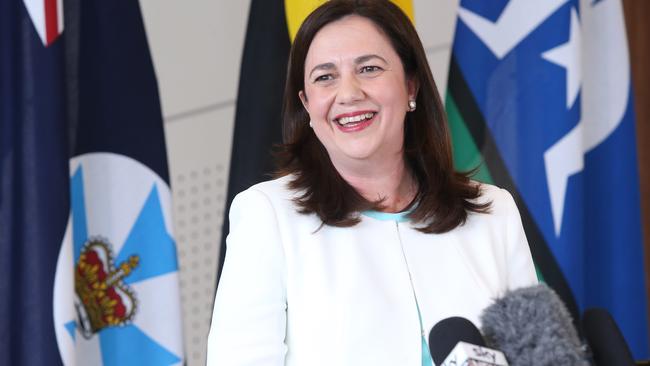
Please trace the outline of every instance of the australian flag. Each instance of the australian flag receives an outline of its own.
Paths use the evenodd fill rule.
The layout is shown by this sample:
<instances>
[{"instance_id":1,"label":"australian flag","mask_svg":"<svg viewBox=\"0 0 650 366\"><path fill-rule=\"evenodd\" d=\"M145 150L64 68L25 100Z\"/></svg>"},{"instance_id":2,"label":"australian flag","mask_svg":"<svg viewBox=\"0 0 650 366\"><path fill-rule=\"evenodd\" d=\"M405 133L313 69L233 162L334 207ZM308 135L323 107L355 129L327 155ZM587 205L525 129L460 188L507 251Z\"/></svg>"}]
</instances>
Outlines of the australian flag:
<instances>
[{"instance_id":1,"label":"australian flag","mask_svg":"<svg viewBox=\"0 0 650 366\"><path fill-rule=\"evenodd\" d=\"M464 171L481 164L478 178L508 188L516 197L540 277L558 291L576 315L588 307L604 307L612 313L637 358L648 357L647 310L641 232L640 201L631 77L623 14L619 0L582 1L572 0L529 1L525 0L461 0L452 54L447 105L454 142L456 165Z\"/></svg>"},{"instance_id":2,"label":"australian flag","mask_svg":"<svg viewBox=\"0 0 650 366\"><path fill-rule=\"evenodd\" d=\"M0 13L0 287L0 359L1 365L183 365L182 329L176 248L172 233L170 193L162 120L156 80L138 3L124 0L105 2L94 0L71 2L78 7L64 11L61 0L2 2Z\"/></svg>"},{"instance_id":3,"label":"australian flag","mask_svg":"<svg viewBox=\"0 0 650 366\"><path fill-rule=\"evenodd\" d=\"M69 211L67 128L66 123L64 44L61 35L63 29L56 7L45 10L42 0L39 6L28 6L20 1L1 1L0 6L0 320L0 365L40 365L61 363L56 340L52 306L55 270ZM32 23L32 16L40 20L38 24Z\"/></svg>"}]
</instances>

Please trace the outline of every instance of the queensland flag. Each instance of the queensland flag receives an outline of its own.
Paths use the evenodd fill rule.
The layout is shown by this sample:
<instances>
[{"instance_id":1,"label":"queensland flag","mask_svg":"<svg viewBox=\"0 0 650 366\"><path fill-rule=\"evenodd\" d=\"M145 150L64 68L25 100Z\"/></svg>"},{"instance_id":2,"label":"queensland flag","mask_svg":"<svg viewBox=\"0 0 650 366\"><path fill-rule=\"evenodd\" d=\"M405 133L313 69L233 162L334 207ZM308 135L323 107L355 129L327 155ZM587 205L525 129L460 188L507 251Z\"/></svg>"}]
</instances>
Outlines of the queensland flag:
<instances>
[{"instance_id":1,"label":"queensland flag","mask_svg":"<svg viewBox=\"0 0 650 366\"><path fill-rule=\"evenodd\" d=\"M464 171L479 166L478 178L510 189L518 203L539 276L558 291L575 315L590 307L604 307L611 312L621 329L636 358L648 358L648 329L640 214L640 201L631 77L623 15L620 0L553 0L539 1L517 0L503 1L461 0L452 54L447 105L454 142L454 154L457 167Z\"/></svg>"},{"instance_id":2,"label":"queensland flag","mask_svg":"<svg viewBox=\"0 0 650 366\"><path fill-rule=\"evenodd\" d=\"M176 248L172 233L170 193L162 120L156 81L138 2L83 0L64 17L61 1L29 2L2 2L2 46L0 58L2 87L0 224L0 318L7 320L0 323L0 364L40 365L45 364L84 365L179 365L183 363L182 329ZM62 33L64 19L74 25Z\"/></svg>"}]
</instances>

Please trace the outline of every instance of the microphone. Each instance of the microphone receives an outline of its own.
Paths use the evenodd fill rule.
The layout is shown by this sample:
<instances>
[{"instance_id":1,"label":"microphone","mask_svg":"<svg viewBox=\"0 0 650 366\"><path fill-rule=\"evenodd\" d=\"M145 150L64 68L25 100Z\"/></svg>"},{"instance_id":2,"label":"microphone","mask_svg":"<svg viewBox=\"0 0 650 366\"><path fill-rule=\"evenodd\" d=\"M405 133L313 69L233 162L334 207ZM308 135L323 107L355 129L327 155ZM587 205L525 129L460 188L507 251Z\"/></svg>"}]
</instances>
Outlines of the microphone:
<instances>
[{"instance_id":1,"label":"microphone","mask_svg":"<svg viewBox=\"0 0 650 366\"><path fill-rule=\"evenodd\" d=\"M594 361L597 366L603 365L614 366L634 366L635 364L632 354L625 341L620 330L611 316L605 309L593 308L585 311L582 320L582 326L588 343L592 351Z\"/></svg>"},{"instance_id":2,"label":"microphone","mask_svg":"<svg viewBox=\"0 0 650 366\"><path fill-rule=\"evenodd\" d=\"M509 366L502 352L487 348L483 339L478 329L467 319L460 317L450 317L439 322L433 327L429 335L429 347L434 363L439 366L463 365L472 366Z\"/></svg>"},{"instance_id":3,"label":"microphone","mask_svg":"<svg viewBox=\"0 0 650 366\"><path fill-rule=\"evenodd\" d=\"M503 351L512 366L535 365L565 365L588 366L589 362L584 347L579 340L577 332L573 326L571 317L565 306L556 294L543 283L535 286L518 289L507 293L484 310L481 316L482 329L488 345Z\"/></svg>"}]
</instances>

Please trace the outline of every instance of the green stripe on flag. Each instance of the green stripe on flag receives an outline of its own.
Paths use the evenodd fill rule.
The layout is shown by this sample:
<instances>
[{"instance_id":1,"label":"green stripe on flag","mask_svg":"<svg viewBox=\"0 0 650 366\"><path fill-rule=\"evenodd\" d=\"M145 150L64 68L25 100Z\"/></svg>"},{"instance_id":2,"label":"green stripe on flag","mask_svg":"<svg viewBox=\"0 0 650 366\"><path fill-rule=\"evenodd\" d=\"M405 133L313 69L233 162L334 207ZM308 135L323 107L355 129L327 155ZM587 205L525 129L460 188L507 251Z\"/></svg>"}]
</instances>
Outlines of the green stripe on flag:
<instances>
[{"instance_id":1,"label":"green stripe on flag","mask_svg":"<svg viewBox=\"0 0 650 366\"><path fill-rule=\"evenodd\" d=\"M494 181L474 140L462 117L452 96L449 92L446 101L446 108L452 140L453 156L455 166L457 170L465 172L477 169L472 178L485 183L494 184Z\"/></svg>"},{"instance_id":2,"label":"green stripe on flag","mask_svg":"<svg viewBox=\"0 0 650 366\"><path fill-rule=\"evenodd\" d=\"M465 172L477 169L472 178L478 181L490 184L495 184L488 168L463 118L451 93L452 92L448 92L445 102L445 106L452 140L452 144L454 163L456 170ZM538 280L545 283L544 278L536 262L535 267Z\"/></svg>"}]
</instances>

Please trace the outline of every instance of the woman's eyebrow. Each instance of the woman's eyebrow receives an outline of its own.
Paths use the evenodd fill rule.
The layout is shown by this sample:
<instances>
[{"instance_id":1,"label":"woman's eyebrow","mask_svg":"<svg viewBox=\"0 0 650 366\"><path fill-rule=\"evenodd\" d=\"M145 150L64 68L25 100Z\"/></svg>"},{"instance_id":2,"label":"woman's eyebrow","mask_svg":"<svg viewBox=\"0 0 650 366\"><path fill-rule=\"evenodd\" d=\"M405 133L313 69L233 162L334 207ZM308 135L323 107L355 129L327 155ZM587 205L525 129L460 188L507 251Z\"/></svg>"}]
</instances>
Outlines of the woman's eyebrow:
<instances>
[{"instance_id":1,"label":"woman's eyebrow","mask_svg":"<svg viewBox=\"0 0 650 366\"><path fill-rule=\"evenodd\" d=\"M369 54L367 55L363 55L358 57L354 60L355 64L360 64L368 61L374 59L378 59L382 61L387 64L389 63L382 57L378 55L374 54Z\"/></svg>"}]
</instances>

